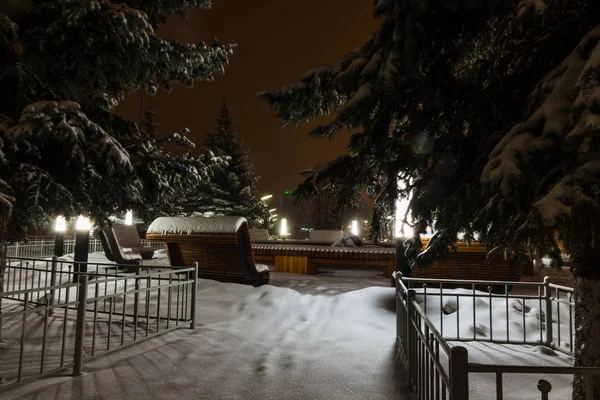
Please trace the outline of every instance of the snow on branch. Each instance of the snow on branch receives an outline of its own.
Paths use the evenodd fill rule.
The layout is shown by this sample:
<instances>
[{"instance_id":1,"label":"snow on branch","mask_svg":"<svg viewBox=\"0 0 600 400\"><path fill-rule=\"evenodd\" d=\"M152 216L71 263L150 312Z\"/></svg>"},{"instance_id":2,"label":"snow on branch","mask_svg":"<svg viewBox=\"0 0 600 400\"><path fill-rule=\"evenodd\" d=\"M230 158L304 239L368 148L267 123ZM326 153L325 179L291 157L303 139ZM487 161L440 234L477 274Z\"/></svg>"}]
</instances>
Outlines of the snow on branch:
<instances>
[{"instance_id":1,"label":"snow on branch","mask_svg":"<svg viewBox=\"0 0 600 400\"><path fill-rule=\"evenodd\" d=\"M525 174L546 174L550 182L542 193L533 193L533 211L538 212L545 226L554 226L564 218L570 218L577 209L598 210L598 195L593 188L600 184L600 163L597 137L600 130L600 89L597 77L600 72L600 26L587 34L576 49L538 84L531 97L532 111L528 119L514 126L493 150L490 160L484 169L482 178L484 182L499 186L503 195L518 202L518 192L532 189L523 187ZM564 173L554 177L555 165L547 165L549 160L562 160Z\"/></svg>"},{"instance_id":2,"label":"snow on branch","mask_svg":"<svg viewBox=\"0 0 600 400\"><path fill-rule=\"evenodd\" d=\"M81 110L78 103L67 101L39 101L24 108L18 123L7 130L6 137L8 144L16 150L35 158L41 158L45 147L58 145L63 149L62 153L54 156L66 157L65 163L75 162L81 165L103 163L110 171L124 168L128 170L132 169L127 151L98 125L89 119Z\"/></svg>"}]
</instances>

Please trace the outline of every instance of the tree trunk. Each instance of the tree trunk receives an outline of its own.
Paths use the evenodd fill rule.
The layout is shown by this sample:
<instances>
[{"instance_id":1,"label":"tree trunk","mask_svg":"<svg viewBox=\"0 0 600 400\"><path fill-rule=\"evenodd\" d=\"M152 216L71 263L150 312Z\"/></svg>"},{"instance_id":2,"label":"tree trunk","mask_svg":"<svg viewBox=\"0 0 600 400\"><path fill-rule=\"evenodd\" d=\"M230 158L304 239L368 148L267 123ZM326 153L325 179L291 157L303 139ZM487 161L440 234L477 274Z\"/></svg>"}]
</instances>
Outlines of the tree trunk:
<instances>
[{"instance_id":1,"label":"tree trunk","mask_svg":"<svg viewBox=\"0 0 600 400\"><path fill-rule=\"evenodd\" d=\"M575 337L574 344L575 366L588 367L600 367L600 264L600 246L592 249L583 249L572 256L572 271L575 279ZM573 384L573 400L586 400L586 383L585 378L575 377ZM600 400L600 378L596 377L594 381L594 393L592 398Z\"/></svg>"}]
</instances>

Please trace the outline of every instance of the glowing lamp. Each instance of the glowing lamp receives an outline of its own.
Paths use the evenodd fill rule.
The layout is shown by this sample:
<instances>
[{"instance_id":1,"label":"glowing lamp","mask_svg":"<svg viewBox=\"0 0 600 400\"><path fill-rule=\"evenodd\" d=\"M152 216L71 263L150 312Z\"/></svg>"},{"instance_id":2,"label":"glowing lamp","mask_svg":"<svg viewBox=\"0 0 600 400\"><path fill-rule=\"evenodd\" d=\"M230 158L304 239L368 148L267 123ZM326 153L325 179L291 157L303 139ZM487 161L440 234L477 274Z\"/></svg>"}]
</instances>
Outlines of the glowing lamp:
<instances>
[{"instance_id":1,"label":"glowing lamp","mask_svg":"<svg viewBox=\"0 0 600 400\"><path fill-rule=\"evenodd\" d=\"M288 234L287 222L286 218L282 218L281 220L280 231L280 235L283 236L287 236Z\"/></svg>"},{"instance_id":2,"label":"glowing lamp","mask_svg":"<svg viewBox=\"0 0 600 400\"><path fill-rule=\"evenodd\" d=\"M55 228L55 232L65 232L66 230L66 221L64 217L62 216L58 216L56 219Z\"/></svg>"},{"instance_id":3,"label":"glowing lamp","mask_svg":"<svg viewBox=\"0 0 600 400\"><path fill-rule=\"evenodd\" d=\"M88 233L91 229L91 224L90 220L86 217L80 215L77 219L76 222L76 230L81 231L88 231Z\"/></svg>"},{"instance_id":4,"label":"glowing lamp","mask_svg":"<svg viewBox=\"0 0 600 400\"><path fill-rule=\"evenodd\" d=\"M132 211L130 211L130 210L126 212L125 219L125 224L127 225L131 225L133 224Z\"/></svg>"},{"instance_id":5,"label":"glowing lamp","mask_svg":"<svg viewBox=\"0 0 600 400\"><path fill-rule=\"evenodd\" d=\"M358 236L359 233L358 222L357 220L353 220L351 223L351 233L354 235Z\"/></svg>"}]
</instances>

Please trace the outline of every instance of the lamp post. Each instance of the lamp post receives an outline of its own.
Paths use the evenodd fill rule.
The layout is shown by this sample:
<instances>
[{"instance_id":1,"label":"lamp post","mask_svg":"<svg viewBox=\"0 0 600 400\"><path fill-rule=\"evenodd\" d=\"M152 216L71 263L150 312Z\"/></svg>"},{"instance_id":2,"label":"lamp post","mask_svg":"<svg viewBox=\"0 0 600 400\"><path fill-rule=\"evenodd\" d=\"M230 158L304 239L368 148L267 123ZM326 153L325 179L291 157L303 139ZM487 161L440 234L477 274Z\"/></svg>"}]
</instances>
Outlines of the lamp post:
<instances>
[{"instance_id":1,"label":"lamp post","mask_svg":"<svg viewBox=\"0 0 600 400\"><path fill-rule=\"evenodd\" d=\"M358 222L357 220L353 220L352 222L351 220L351 233L354 235L358 236L359 234Z\"/></svg>"},{"instance_id":2,"label":"lamp post","mask_svg":"<svg viewBox=\"0 0 600 400\"><path fill-rule=\"evenodd\" d=\"M73 282L77 282L79 277L79 273L83 273L87 272L87 266L89 246L89 237L91 226L89 219L82 216L78 216L76 224L75 249L74 252L74 272Z\"/></svg>"},{"instance_id":3,"label":"lamp post","mask_svg":"<svg viewBox=\"0 0 600 400\"><path fill-rule=\"evenodd\" d=\"M133 219L132 212L133 211L129 210L126 212L125 219L125 224L128 225L132 225L133 223Z\"/></svg>"},{"instance_id":4,"label":"lamp post","mask_svg":"<svg viewBox=\"0 0 600 400\"><path fill-rule=\"evenodd\" d=\"M282 218L281 220L280 231L280 235L284 240L287 235L288 235L287 220L286 218Z\"/></svg>"},{"instance_id":5,"label":"lamp post","mask_svg":"<svg viewBox=\"0 0 600 400\"><path fill-rule=\"evenodd\" d=\"M59 216L56 218L55 229L55 235L54 256L60 257L64 255L64 236L66 229L66 222L63 216Z\"/></svg>"}]
</instances>

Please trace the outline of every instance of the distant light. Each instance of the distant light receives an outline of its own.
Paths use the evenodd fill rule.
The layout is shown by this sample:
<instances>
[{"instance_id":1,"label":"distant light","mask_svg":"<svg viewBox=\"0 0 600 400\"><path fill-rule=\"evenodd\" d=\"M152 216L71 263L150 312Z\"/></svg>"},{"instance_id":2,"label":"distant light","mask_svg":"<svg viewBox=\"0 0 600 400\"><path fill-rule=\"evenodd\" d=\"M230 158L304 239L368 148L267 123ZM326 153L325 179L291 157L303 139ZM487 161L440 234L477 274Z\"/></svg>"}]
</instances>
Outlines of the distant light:
<instances>
[{"instance_id":1,"label":"distant light","mask_svg":"<svg viewBox=\"0 0 600 400\"><path fill-rule=\"evenodd\" d=\"M358 222L357 220L353 220L351 223L351 233L354 235L358 236L359 234Z\"/></svg>"},{"instance_id":2,"label":"distant light","mask_svg":"<svg viewBox=\"0 0 600 400\"><path fill-rule=\"evenodd\" d=\"M281 220L280 233L281 236L286 236L288 235L287 222L286 218L282 218Z\"/></svg>"},{"instance_id":3,"label":"distant light","mask_svg":"<svg viewBox=\"0 0 600 400\"><path fill-rule=\"evenodd\" d=\"M273 196L274 195L271 194L261 197L261 201L264 201L269 199L273 197Z\"/></svg>"},{"instance_id":4,"label":"distant light","mask_svg":"<svg viewBox=\"0 0 600 400\"><path fill-rule=\"evenodd\" d=\"M55 231L58 232L65 232L66 230L66 221L63 216L59 216L56 218Z\"/></svg>"},{"instance_id":5,"label":"distant light","mask_svg":"<svg viewBox=\"0 0 600 400\"><path fill-rule=\"evenodd\" d=\"M294 191L292 190L287 190L283 193L286 195L293 195L294 193Z\"/></svg>"},{"instance_id":6,"label":"distant light","mask_svg":"<svg viewBox=\"0 0 600 400\"><path fill-rule=\"evenodd\" d=\"M86 217L82 216L77 217L76 225L76 229L82 231L87 231L91 230L91 224L90 220Z\"/></svg>"},{"instance_id":7,"label":"distant light","mask_svg":"<svg viewBox=\"0 0 600 400\"><path fill-rule=\"evenodd\" d=\"M125 224L127 225L131 225L133 224L132 211L130 211L130 210L126 212L125 219Z\"/></svg>"},{"instance_id":8,"label":"distant light","mask_svg":"<svg viewBox=\"0 0 600 400\"><path fill-rule=\"evenodd\" d=\"M274 218L278 216L278 215L276 212L275 214L271 214L271 218Z\"/></svg>"},{"instance_id":9,"label":"distant light","mask_svg":"<svg viewBox=\"0 0 600 400\"><path fill-rule=\"evenodd\" d=\"M270 212L276 211L276 208L271 208L273 209L267 210Z\"/></svg>"},{"instance_id":10,"label":"distant light","mask_svg":"<svg viewBox=\"0 0 600 400\"><path fill-rule=\"evenodd\" d=\"M410 198L404 199L397 198L395 208L395 237L413 237L414 231L412 227L408 225L403 221L407 212L410 201ZM404 189L406 185L403 180L398 179L398 188Z\"/></svg>"}]
</instances>

